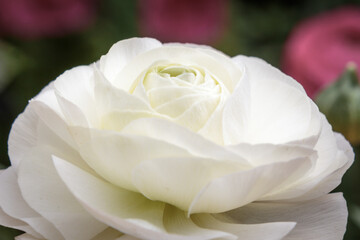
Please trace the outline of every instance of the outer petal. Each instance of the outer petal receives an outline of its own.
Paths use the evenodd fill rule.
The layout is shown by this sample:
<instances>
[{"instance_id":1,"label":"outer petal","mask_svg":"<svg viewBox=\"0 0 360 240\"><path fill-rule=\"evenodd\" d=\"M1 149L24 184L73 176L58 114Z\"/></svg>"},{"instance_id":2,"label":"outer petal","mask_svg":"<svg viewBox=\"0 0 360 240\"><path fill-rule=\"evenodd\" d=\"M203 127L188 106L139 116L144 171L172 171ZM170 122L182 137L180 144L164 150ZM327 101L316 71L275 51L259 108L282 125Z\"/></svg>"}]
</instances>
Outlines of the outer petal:
<instances>
[{"instance_id":1,"label":"outer petal","mask_svg":"<svg viewBox=\"0 0 360 240\"><path fill-rule=\"evenodd\" d=\"M119 238L119 237L124 235L124 234L115 229L108 227L102 232L97 235L90 240L115 240Z\"/></svg>"},{"instance_id":2,"label":"outer petal","mask_svg":"<svg viewBox=\"0 0 360 240\"><path fill-rule=\"evenodd\" d=\"M345 200L340 193L335 194L331 194L315 199L309 201L289 203L263 202L253 203L225 214L226 216L231 218L232 221L240 223L249 223L249 224L270 222L279 221L290 221L297 222L295 229L284 239L289 240L301 240L306 239L329 240L337 240L342 239L346 229L347 215L347 209Z\"/></svg>"},{"instance_id":3,"label":"outer petal","mask_svg":"<svg viewBox=\"0 0 360 240\"><path fill-rule=\"evenodd\" d=\"M185 150L162 140L153 139L148 137L139 136L119 133L111 131L93 129L81 128L75 128L70 129L78 144L81 155L87 162L97 173L110 182L118 186L131 190L136 191L136 189L133 185L132 180L132 172L135 166L144 161L157 158L176 157L191 157L191 155Z\"/></svg>"},{"instance_id":4,"label":"outer petal","mask_svg":"<svg viewBox=\"0 0 360 240\"><path fill-rule=\"evenodd\" d=\"M11 221L4 224L10 227L14 227L18 229L23 230L32 235L40 238L42 237L50 239L59 240L63 239L63 237L60 233L54 226L54 225L44 218L38 213L33 210L24 199L21 193L18 185L17 178L14 167L10 167L3 171L0 176L0 183L1 181L0 190L1 194L0 201L0 205L2 209L6 215L2 215L1 219ZM23 225L26 229L23 227L16 227L16 225L22 225L21 222L27 223ZM9 226L15 224L15 226Z\"/></svg>"},{"instance_id":5,"label":"outer petal","mask_svg":"<svg viewBox=\"0 0 360 240\"><path fill-rule=\"evenodd\" d=\"M16 237L15 236L15 240L45 240L42 238L36 238L30 235L25 233L25 234L20 235Z\"/></svg>"},{"instance_id":6,"label":"outer petal","mask_svg":"<svg viewBox=\"0 0 360 240\"><path fill-rule=\"evenodd\" d=\"M352 163L354 158L354 154L349 144L341 135L332 133L331 126L327 123L326 118L323 118L323 125L321 134L315 148L318 153L318 157L314 165L314 168L306 174L303 175L297 182L290 184L285 188L271 193L263 198L262 200L279 200L294 201L310 199L319 197L331 191L339 184L344 173L350 166Z\"/></svg>"},{"instance_id":7,"label":"outer petal","mask_svg":"<svg viewBox=\"0 0 360 240\"><path fill-rule=\"evenodd\" d=\"M97 126L99 121L99 116L97 116L96 111L94 99L94 69L90 66L79 66L67 71L58 77L54 82L54 90L56 94L60 107L64 103L59 102L59 97L62 98L78 107L86 118L87 122L88 122L93 126ZM68 114L66 106L64 110L62 107L63 112ZM76 122L72 123L76 125Z\"/></svg>"},{"instance_id":8,"label":"outer petal","mask_svg":"<svg viewBox=\"0 0 360 240\"><path fill-rule=\"evenodd\" d=\"M120 41L112 46L109 51L106 55L101 57L100 62L100 69L108 79L112 82L114 82L119 73L125 65L138 55L144 52L148 51L152 49L161 47L162 45L158 40L149 38L133 38L129 39Z\"/></svg>"},{"instance_id":9,"label":"outer petal","mask_svg":"<svg viewBox=\"0 0 360 240\"><path fill-rule=\"evenodd\" d=\"M168 158L154 159L143 162L134 168L132 175L134 184L136 187L143 195L152 200L157 200L171 204L185 211L188 210L193 200L201 189L214 179L238 171L242 171L242 165L235 161L222 161L203 158L186 158Z\"/></svg>"},{"instance_id":10,"label":"outer petal","mask_svg":"<svg viewBox=\"0 0 360 240\"><path fill-rule=\"evenodd\" d=\"M76 199L72 196L59 177L51 161L51 154L56 153L54 149L43 146L41 148L33 149L21 163L19 167L18 176L18 181L22 195L28 204L56 227L66 239L82 239L86 240L96 235L107 227L104 223L99 222L83 209Z\"/></svg>"},{"instance_id":11,"label":"outer petal","mask_svg":"<svg viewBox=\"0 0 360 240\"><path fill-rule=\"evenodd\" d=\"M191 217L196 224L205 228L216 229L220 229L231 233L237 236L239 240L257 240L261 239L272 240L278 240L282 239L286 235L295 227L296 223L294 222L273 222L258 224L239 224L235 223L223 222L217 219L213 215L207 214L196 214Z\"/></svg>"},{"instance_id":12,"label":"outer petal","mask_svg":"<svg viewBox=\"0 0 360 240\"><path fill-rule=\"evenodd\" d=\"M8 215L0 208L0 224L7 227L17 229L27 233L32 236L36 236L42 238L42 236L38 233L29 225L23 221L21 220L16 219Z\"/></svg>"},{"instance_id":13,"label":"outer petal","mask_svg":"<svg viewBox=\"0 0 360 240\"><path fill-rule=\"evenodd\" d=\"M139 135L142 136L147 136L155 139L164 141L184 149L189 152L194 156L219 160L229 160L236 161L243 165L245 169L250 166L247 161L237 154L224 147L214 143L206 139L198 134L191 131L187 129L165 120L157 119L139 119L132 122L123 129L122 133Z\"/></svg>"},{"instance_id":14,"label":"outer petal","mask_svg":"<svg viewBox=\"0 0 360 240\"><path fill-rule=\"evenodd\" d=\"M240 142L261 143L283 143L308 137L318 133L320 129L313 126L312 104L310 99L306 95L302 88L289 77L264 62L254 58L250 58L242 56L238 56L232 59L241 66L246 66L246 75L242 78L248 78L250 85L250 113L245 112L246 109L241 108L237 109L231 106L231 111L239 111L249 118L245 125L240 125L240 129L235 133L241 132L242 134L231 135L231 130L227 132L230 137L227 143L225 138L225 143L235 144ZM236 98L229 98L229 104ZM231 118L230 123L235 120ZM223 126L227 126L226 121ZM227 118L224 112L225 120ZM240 83L245 80L241 79Z\"/></svg>"},{"instance_id":15,"label":"outer petal","mask_svg":"<svg viewBox=\"0 0 360 240\"><path fill-rule=\"evenodd\" d=\"M108 225L122 232L141 239L165 240L194 240L217 239L231 236L230 234L222 232L202 229L193 224L189 218L186 218L184 211L181 221L177 220L177 214L175 211L175 216L167 217L167 214L174 214L174 212L164 213L164 203L148 200L139 194L122 189L115 186L83 171L73 165L59 159L54 158L55 165L62 179L74 195L91 214ZM174 230L175 234L168 232ZM165 225L163 225L163 217L164 221Z\"/></svg>"},{"instance_id":16,"label":"outer petal","mask_svg":"<svg viewBox=\"0 0 360 240\"><path fill-rule=\"evenodd\" d=\"M218 213L228 211L242 206L258 199L275 188L282 185L286 181L295 179L307 172L312 165L310 158L297 158L286 162L279 162L258 167L245 171L237 172L214 180L202 189L196 197L189 209L190 213L208 212L209 213Z\"/></svg>"}]
</instances>

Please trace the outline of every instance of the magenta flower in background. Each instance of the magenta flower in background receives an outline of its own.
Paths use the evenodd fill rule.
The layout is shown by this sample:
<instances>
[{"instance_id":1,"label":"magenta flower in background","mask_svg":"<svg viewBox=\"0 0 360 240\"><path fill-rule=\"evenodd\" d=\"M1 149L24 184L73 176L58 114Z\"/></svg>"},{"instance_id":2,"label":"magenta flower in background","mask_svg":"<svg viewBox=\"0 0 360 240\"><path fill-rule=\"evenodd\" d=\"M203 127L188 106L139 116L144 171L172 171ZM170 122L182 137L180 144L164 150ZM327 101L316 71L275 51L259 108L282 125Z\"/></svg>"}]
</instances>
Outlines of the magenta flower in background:
<instances>
[{"instance_id":1,"label":"magenta flower in background","mask_svg":"<svg viewBox=\"0 0 360 240\"><path fill-rule=\"evenodd\" d=\"M310 97L314 97L319 91L332 82L339 76L344 69L347 63L351 61L360 66L360 8L353 6L351 7L345 7L321 14L312 18L306 20L298 25L293 31L284 47L284 52L282 62L283 71L293 77L303 85Z\"/></svg>"},{"instance_id":2,"label":"magenta flower in background","mask_svg":"<svg viewBox=\"0 0 360 240\"><path fill-rule=\"evenodd\" d=\"M96 5L97 0L0 0L0 34L2 35L13 36L23 38L35 38L59 36L84 29L94 21L97 4Z\"/></svg>"},{"instance_id":3,"label":"magenta flower in background","mask_svg":"<svg viewBox=\"0 0 360 240\"><path fill-rule=\"evenodd\" d=\"M199 0L195 1L191 0L153 0L153 1L139 0L139 29L141 34L145 36L155 37L164 42L188 42L204 44L214 44L219 40L224 33L228 21L229 13L229 0Z\"/></svg>"}]
</instances>

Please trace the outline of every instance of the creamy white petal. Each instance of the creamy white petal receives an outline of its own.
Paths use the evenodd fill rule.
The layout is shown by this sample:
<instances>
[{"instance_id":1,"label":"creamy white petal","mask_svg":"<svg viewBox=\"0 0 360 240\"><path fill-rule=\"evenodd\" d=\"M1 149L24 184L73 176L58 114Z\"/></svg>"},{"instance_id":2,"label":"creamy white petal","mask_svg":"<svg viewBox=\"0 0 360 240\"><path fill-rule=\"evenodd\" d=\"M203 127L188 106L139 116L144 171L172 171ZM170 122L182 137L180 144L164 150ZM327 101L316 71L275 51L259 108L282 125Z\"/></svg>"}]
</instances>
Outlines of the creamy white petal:
<instances>
[{"instance_id":1,"label":"creamy white petal","mask_svg":"<svg viewBox=\"0 0 360 240\"><path fill-rule=\"evenodd\" d=\"M18 176L18 181L22 195L29 205L57 228L66 239L88 239L96 235L107 227L104 223L99 222L86 211L82 207L67 189L59 177L52 163L51 155L54 151L50 149L43 148L35 149L28 154L27 158L22 161L19 167Z\"/></svg>"},{"instance_id":2,"label":"creamy white petal","mask_svg":"<svg viewBox=\"0 0 360 240\"><path fill-rule=\"evenodd\" d=\"M124 111L114 111L109 113L102 116L102 118L100 126L101 129L118 131L119 132L127 125L133 121L137 119L144 118L154 118L152 117L161 118L166 118L165 116L158 114L154 112L142 111L135 111L128 110Z\"/></svg>"},{"instance_id":3,"label":"creamy white petal","mask_svg":"<svg viewBox=\"0 0 360 240\"><path fill-rule=\"evenodd\" d=\"M91 238L91 240L117 240L120 236L124 236L124 234L115 229L108 227L102 232L95 236L96 237Z\"/></svg>"},{"instance_id":4,"label":"creamy white petal","mask_svg":"<svg viewBox=\"0 0 360 240\"><path fill-rule=\"evenodd\" d=\"M24 199L21 193L18 185L16 172L14 171L14 167L9 167L1 173L0 178L1 185L0 186L0 192L2 193L0 199L0 205L3 211L12 218L19 219L17 221L22 221L28 224L35 232L30 230L28 233L36 237L42 237L50 239L59 240L64 239L57 229L49 221L44 218L38 213L32 209ZM26 229L19 228L18 229L24 230ZM20 224L19 222L16 224Z\"/></svg>"},{"instance_id":5,"label":"creamy white petal","mask_svg":"<svg viewBox=\"0 0 360 240\"><path fill-rule=\"evenodd\" d=\"M149 160L141 163L135 167L132 173L132 178L135 186L143 195L152 200L157 200L171 204L185 211L189 209L191 203L201 189L214 179L218 178L231 173L241 170L243 166L239 163L235 161L223 161L201 158L191 157L193 158L165 158Z\"/></svg>"},{"instance_id":6,"label":"creamy white petal","mask_svg":"<svg viewBox=\"0 0 360 240\"><path fill-rule=\"evenodd\" d=\"M217 229L231 233L237 236L237 240L257 240L261 239L272 240L281 240L285 236L295 227L296 223L294 222L273 222L257 224L243 224L235 223L223 222L217 219L213 215L207 214L196 214L191 217L195 223L202 227L212 229Z\"/></svg>"},{"instance_id":7,"label":"creamy white petal","mask_svg":"<svg viewBox=\"0 0 360 240\"><path fill-rule=\"evenodd\" d=\"M238 64L231 58L229 56L218 50L209 46L187 43L183 44L177 43L167 43L163 45L166 46L177 46L190 48L195 49L204 53L210 56L215 59L222 65L226 68L232 81L228 83L228 87L231 91L234 89L238 82L241 78L244 70L242 65ZM222 77L218 79L222 80Z\"/></svg>"},{"instance_id":8,"label":"creamy white petal","mask_svg":"<svg viewBox=\"0 0 360 240\"><path fill-rule=\"evenodd\" d=\"M216 108L219 102L220 101L219 96L210 96L203 100L200 100L194 103L188 109L175 119L175 122L192 130L193 131L197 131L203 127L209 118Z\"/></svg>"},{"instance_id":9,"label":"creamy white petal","mask_svg":"<svg viewBox=\"0 0 360 240\"><path fill-rule=\"evenodd\" d=\"M120 237L115 240L143 240L129 235L124 235Z\"/></svg>"},{"instance_id":10,"label":"creamy white petal","mask_svg":"<svg viewBox=\"0 0 360 240\"><path fill-rule=\"evenodd\" d=\"M236 144L240 142L242 137L249 135L247 127L249 124L250 119L251 95L250 80L247 73L246 69L244 69L242 77L239 81L232 95L228 98L226 100L224 104L221 129L223 129L223 139L225 145Z\"/></svg>"},{"instance_id":11,"label":"creamy white petal","mask_svg":"<svg viewBox=\"0 0 360 240\"><path fill-rule=\"evenodd\" d=\"M139 194L119 188L111 184L93 176L70 164L59 159L53 160L60 175L70 190L89 212L97 218L112 227L122 232L141 239L163 240L202 239L213 239L211 238L195 237L183 235L179 235L168 233L163 225L164 203L149 200ZM177 224L177 231L181 231L183 224L178 222L166 224ZM214 232L218 235L212 235L214 238L219 237L219 232ZM204 230L199 228L199 232ZM221 233L224 235L229 235L226 233ZM189 230L185 227L184 231Z\"/></svg>"},{"instance_id":12,"label":"creamy white petal","mask_svg":"<svg viewBox=\"0 0 360 240\"><path fill-rule=\"evenodd\" d=\"M354 157L351 147L347 141L341 136L332 132L331 127L327 122L325 118L323 118L323 125L321 134L315 147L317 151L318 157L313 168L306 174L293 184L289 184L287 188L282 189L277 192L273 192L261 199L264 200L285 200L290 201L295 200L316 198L331 191L341 182L341 178L344 172L349 168L353 161Z\"/></svg>"},{"instance_id":13,"label":"creamy white petal","mask_svg":"<svg viewBox=\"0 0 360 240\"><path fill-rule=\"evenodd\" d=\"M248 161L251 165L256 166L278 162L288 161L289 159L293 159L299 157L309 157L313 156L314 159L317 158L317 153L314 149L304 146L299 145L283 144L277 144L279 145L271 144L253 144L255 145L244 143L230 146L227 147L238 154Z\"/></svg>"},{"instance_id":14,"label":"creamy white petal","mask_svg":"<svg viewBox=\"0 0 360 240\"><path fill-rule=\"evenodd\" d=\"M54 90L57 96L60 96L78 107L85 116L89 123L93 126L97 126L99 120L96 111L95 107L94 94L94 69L90 66L79 66L67 71L58 77L54 82ZM65 108L62 108L63 113Z\"/></svg>"},{"instance_id":15,"label":"creamy white petal","mask_svg":"<svg viewBox=\"0 0 360 240\"><path fill-rule=\"evenodd\" d=\"M297 158L292 160L265 165L247 170L238 172L216 179L211 182L201 190L194 200L189 210L190 213L198 213L202 212L217 213L228 211L242 206L258 199L271 191L275 188L282 185L286 181L290 179L292 180L307 171L308 171L311 166L311 159L307 158Z\"/></svg>"},{"instance_id":16,"label":"creamy white petal","mask_svg":"<svg viewBox=\"0 0 360 240\"><path fill-rule=\"evenodd\" d=\"M64 114L67 123L71 126L76 126L89 127L94 126L90 119L87 117L85 112L78 106L74 103L70 101L63 96L59 93L55 92L57 99L63 114Z\"/></svg>"},{"instance_id":17,"label":"creamy white petal","mask_svg":"<svg viewBox=\"0 0 360 240\"><path fill-rule=\"evenodd\" d=\"M95 68L95 104L97 105L94 106L100 116L108 113L114 111L125 111L129 110L136 111L144 111L151 112L152 110L149 104L145 101L137 96L133 95L126 91L117 88L109 82L107 80L98 69Z\"/></svg>"},{"instance_id":18,"label":"creamy white petal","mask_svg":"<svg viewBox=\"0 0 360 240\"><path fill-rule=\"evenodd\" d=\"M204 227L200 227L188 216L187 212L182 211L170 205L166 205L164 212L164 225L168 231L174 234L177 234L179 239L199 240L212 239L235 240L238 238L230 232L227 232L227 229L211 229Z\"/></svg>"},{"instance_id":19,"label":"creamy white petal","mask_svg":"<svg viewBox=\"0 0 360 240\"><path fill-rule=\"evenodd\" d=\"M191 156L187 151L164 140L159 140L144 136L139 136L103 130L80 128L75 127L70 129L79 147L79 151L84 159L97 173L107 180L116 185L127 189L136 191L131 180L131 174L134 168L137 165L143 161L157 158L174 157L187 157Z\"/></svg>"},{"instance_id":20,"label":"creamy white petal","mask_svg":"<svg viewBox=\"0 0 360 240\"><path fill-rule=\"evenodd\" d=\"M184 149L189 152L193 155L199 157L216 159L217 160L230 160L237 161L242 164L243 164L245 169L250 166L247 161L237 154L224 147L212 142L197 134L187 129L165 120L157 119L151 118L153 119L138 119L132 122L125 127L122 132L125 134L131 134L150 137L155 139L164 141Z\"/></svg>"},{"instance_id":21,"label":"creamy white petal","mask_svg":"<svg viewBox=\"0 0 360 240\"><path fill-rule=\"evenodd\" d=\"M236 210L227 213L228 217L230 216L234 222L252 224L280 221L292 221L297 223L294 229L289 235L284 238L287 240L301 240L306 239L329 240L338 240L342 239L345 232L347 219L347 210L346 203L341 193L336 193L323 196L319 198L308 201L300 202L288 203L266 202L252 203Z\"/></svg>"},{"instance_id":22,"label":"creamy white petal","mask_svg":"<svg viewBox=\"0 0 360 240\"><path fill-rule=\"evenodd\" d=\"M0 207L0 225L15 229L17 229L27 233L32 236L35 236L39 238L42 238L42 235L41 235L37 232L29 225L23 221L13 218L5 213Z\"/></svg>"},{"instance_id":23,"label":"creamy white petal","mask_svg":"<svg viewBox=\"0 0 360 240\"><path fill-rule=\"evenodd\" d=\"M151 49L161 47L162 45L158 40L149 38L133 38L129 39L120 41L112 46L109 51L106 55L101 57L100 62L100 69L108 79L112 82L117 80L117 76L124 66L130 62L133 58L142 53L151 50Z\"/></svg>"},{"instance_id":24,"label":"creamy white petal","mask_svg":"<svg viewBox=\"0 0 360 240\"><path fill-rule=\"evenodd\" d=\"M242 56L239 56L233 59L236 62L241 62L241 66L245 65L247 74L243 77L249 78L250 88L250 105L251 113L246 125L242 127L247 131L232 137L236 139L232 144L241 142L256 143L283 143L304 138L310 136L308 131L312 116L312 106L311 101L302 90L292 84L292 80L289 80L289 77L264 62Z\"/></svg>"},{"instance_id":25,"label":"creamy white petal","mask_svg":"<svg viewBox=\"0 0 360 240\"><path fill-rule=\"evenodd\" d=\"M35 146L37 141L36 131L39 119L35 112L32 108L30 104L23 113L18 116L13 124L9 135L8 146L9 157L11 162L11 165L17 168L23 158L32 146Z\"/></svg>"},{"instance_id":26,"label":"creamy white petal","mask_svg":"<svg viewBox=\"0 0 360 240\"><path fill-rule=\"evenodd\" d=\"M138 82L137 81L142 72L146 71L151 66L160 62L169 64L170 63L174 63L187 66L199 66L210 71L215 78L221 80L231 92L234 84L231 76L227 68L217 59L199 50L194 49L182 46L165 46L160 48L156 48L139 55L132 59L121 71L118 75L118 78L114 85L126 91L132 92L135 88Z\"/></svg>"},{"instance_id":27,"label":"creamy white petal","mask_svg":"<svg viewBox=\"0 0 360 240\"><path fill-rule=\"evenodd\" d=\"M232 58L233 63L237 65L239 67L244 67L245 64L248 67L252 67L248 70L251 70L257 77L260 76L265 76L270 79L275 79L284 83L294 88L300 92L307 94L302 86L302 85L295 80L290 77L291 76L286 75L279 70L263 60L259 58L255 57L248 57L243 55L239 55ZM261 68L261 71L256 70Z\"/></svg>"},{"instance_id":28,"label":"creamy white petal","mask_svg":"<svg viewBox=\"0 0 360 240\"><path fill-rule=\"evenodd\" d=\"M335 136L337 140L337 144L339 148L339 150L336 154L334 161L341 162L347 162L343 166L332 172L328 173L327 177L322 178L311 190L300 196L294 199L290 199L296 201L313 199L319 197L328 193L337 187L341 182L343 176L346 171L352 164L354 160L354 153L349 143L341 134L335 133Z\"/></svg>"},{"instance_id":29,"label":"creamy white petal","mask_svg":"<svg viewBox=\"0 0 360 240\"><path fill-rule=\"evenodd\" d=\"M28 234L24 233L26 234L22 234L20 235L15 237L15 240L46 240L42 238L38 238L31 236L33 235Z\"/></svg>"},{"instance_id":30,"label":"creamy white petal","mask_svg":"<svg viewBox=\"0 0 360 240\"><path fill-rule=\"evenodd\" d=\"M31 107L31 111L34 111L44 124L56 135L64 141L68 146L72 147L75 145L73 140L67 128L67 124L63 115L59 115L56 111L46 104L44 102L36 100L31 101L31 102L28 107L32 106ZM26 129L22 129L23 132Z\"/></svg>"}]
</instances>

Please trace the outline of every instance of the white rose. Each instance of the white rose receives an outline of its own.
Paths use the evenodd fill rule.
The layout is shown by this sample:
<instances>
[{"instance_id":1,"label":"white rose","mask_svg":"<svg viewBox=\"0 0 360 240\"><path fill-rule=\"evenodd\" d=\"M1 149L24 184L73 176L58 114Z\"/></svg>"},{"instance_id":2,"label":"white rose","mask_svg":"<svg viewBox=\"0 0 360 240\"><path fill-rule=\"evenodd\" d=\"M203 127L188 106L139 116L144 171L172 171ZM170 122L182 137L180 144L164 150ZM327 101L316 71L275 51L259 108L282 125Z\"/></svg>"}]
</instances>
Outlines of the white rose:
<instances>
[{"instance_id":1,"label":"white rose","mask_svg":"<svg viewBox=\"0 0 360 240\"><path fill-rule=\"evenodd\" d=\"M231 58L209 47L178 44L162 44L156 40L145 38L120 41L111 48L109 52L93 65L76 67L60 76L32 100L13 125L9 140L9 153L12 165L0 174L0 224L25 231L18 239L83 240L137 239L172 240L239 239L243 240L276 239L341 239L345 231L347 214L346 203L341 194L327 194L340 183L342 176L353 160L354 155L348 142L339 134L332 132L330 125L298 83L260 59L241 56Z\"/></svg>"}]
</instances>

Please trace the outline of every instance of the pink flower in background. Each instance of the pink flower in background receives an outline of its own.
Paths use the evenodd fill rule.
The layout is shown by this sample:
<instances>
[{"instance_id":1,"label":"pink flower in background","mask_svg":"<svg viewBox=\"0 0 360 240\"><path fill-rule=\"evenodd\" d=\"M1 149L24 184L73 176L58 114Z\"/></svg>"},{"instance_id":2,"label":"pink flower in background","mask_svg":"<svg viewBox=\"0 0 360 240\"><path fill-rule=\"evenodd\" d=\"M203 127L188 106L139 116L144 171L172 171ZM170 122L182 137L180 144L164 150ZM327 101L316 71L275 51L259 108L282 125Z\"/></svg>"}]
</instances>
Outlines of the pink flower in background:
<instances>
[{"instance_id":1,"label":"pink flower in background","mask_svg":"<svg viewBox=\"0 0 360 240\"><path fill-rule=\"evenodd\" d=\"M0 0L0 34L14 36L22 38L36 38L54 36L58 36L84 29L94 20L96 9L96 0Z\"/></svg>"},{"instance_id":2,"label":"pink flower in background","mask_svg":"<svg viewBox=\"0 0 360 240\"><path fill-rule=\"evenodd\" d=\"M343 71L347 63L351 61L360 66L360 7L345 7L322 14L304 21L294 29L285 45L282 66L284 72L292 76L303 85L310 97L314 97L320 90L335 80Z\"/></svg>"},{"instance_id":3,"label":"pink flower in background","mask_svg":"<svg viewBox=\"0 0 360 240\"><path fill-rule=\"evenodd\" d=\"M155 37L164 42L188 42L204 44L213 44L221 38L228 22L229 11L229 0L223 0L155 0L151 1L141 0L139 3L139 29L142 35L147 36Z\"/></svg>"}]
</instances>

